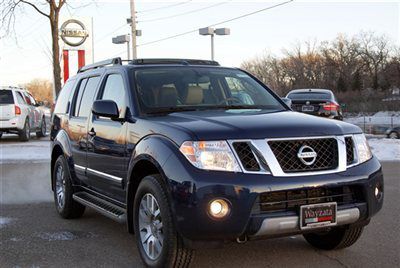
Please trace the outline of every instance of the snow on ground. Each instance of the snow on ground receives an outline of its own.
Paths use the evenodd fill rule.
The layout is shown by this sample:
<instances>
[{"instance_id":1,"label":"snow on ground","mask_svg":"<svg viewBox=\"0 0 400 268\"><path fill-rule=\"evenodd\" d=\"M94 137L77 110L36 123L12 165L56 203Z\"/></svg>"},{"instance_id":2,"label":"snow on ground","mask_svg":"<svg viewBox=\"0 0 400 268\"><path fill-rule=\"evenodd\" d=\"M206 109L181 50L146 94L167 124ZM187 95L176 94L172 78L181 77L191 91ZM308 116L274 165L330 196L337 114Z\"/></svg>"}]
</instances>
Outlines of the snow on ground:
<instances>
[{"instance_id":1,"label":"snow on ground","mask_svg":"<svg viewBox=\"0 0 400 268\"><path fill-rule=\"evenodd\" d=\"M29 162L44 162L50 160L50 142L46 140L36 140L25 143L17 141L10 142L4 143L0 142L0 164L5 163L12 163L28 161Z\"/></svg>"},{"instance_id":2,"label":"snow on ground","mask_svg":"<svg viewBox=\"0 0 400 268\"><path fill-rule=\"evenodd\" d=\"M0 215L0 229L1 229L10 223L11 223L12 219L11 218L1 217Z\"/></svg>"},{"instance_id":3,"label":"snow on ground","mask_svg":"<svg viewBox=\"0 0 400 268\"><path fill-rule=\"evenodd\" d=\"M374 155L381 161L400 161L400 139L387 139L372 138L368 139L369 144Z\"/></svg>"},{"instance_id":4,"label":"snow on ground","mask_svg":"<svg viewBox=\"0 0 400 268\"><path fill-rule=\"evenodd\" d=\"M359 125L361 124L382 125L400 125L400 112L398 111L381 111L383 112L378 112L371 116L365 116L361 114L344 118L344 121L350 123Z\"/></svg>"}]
</instances>

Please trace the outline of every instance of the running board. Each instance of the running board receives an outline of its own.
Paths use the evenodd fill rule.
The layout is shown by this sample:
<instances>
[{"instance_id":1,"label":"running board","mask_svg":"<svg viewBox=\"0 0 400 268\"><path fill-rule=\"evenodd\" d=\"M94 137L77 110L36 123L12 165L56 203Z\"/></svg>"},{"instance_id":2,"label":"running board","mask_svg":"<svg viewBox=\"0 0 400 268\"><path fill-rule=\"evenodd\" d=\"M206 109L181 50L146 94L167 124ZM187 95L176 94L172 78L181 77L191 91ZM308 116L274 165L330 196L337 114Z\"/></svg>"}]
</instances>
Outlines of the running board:
<instances>
[{"instance_id":1,"label":"running board","mask_svg":"<svg viewBox=\"0 0 400 268\"><path fill-rule=\"evenodd\" d=\"M80 192L73 194L73 199L77 202L81 204L89 207L96 210L98 212L105 216L110 218L120 223L125 223L126 221L126 210L120 207L102 199L90 194L86 192Z\"/></svg>"}]
</instances>

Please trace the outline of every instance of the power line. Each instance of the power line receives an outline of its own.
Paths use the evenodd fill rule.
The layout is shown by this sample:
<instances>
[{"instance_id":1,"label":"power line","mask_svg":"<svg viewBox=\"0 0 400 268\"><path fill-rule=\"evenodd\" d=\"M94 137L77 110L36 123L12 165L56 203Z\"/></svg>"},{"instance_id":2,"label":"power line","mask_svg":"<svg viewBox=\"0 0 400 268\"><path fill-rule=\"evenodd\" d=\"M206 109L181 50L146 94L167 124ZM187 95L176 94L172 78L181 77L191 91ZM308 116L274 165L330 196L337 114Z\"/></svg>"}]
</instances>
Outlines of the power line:
<instances>
[{"instance_id":1,"label":"power line","mask_svg":"<svg viewBox=\"0 0 400 268\"><path fill-rule=\"evenodd\" d=\"M209 25L208 27L218 26L218 25L229 22L233 21L259 13L288 4L294 1L295 0L290 0L278 4L261 9L248 13L239 16ZM143 43L137 46L144 46L160 42L178 37L193 33L198 31L198 28L196 29L181 33L170 36L155 40Z\"/></svg>"},{"instance_id":2,"label":"power line","mask_svg":"<svg viewBox=\"0 0 400 268\"><path fill-rule=\"evenodd\" d=\"M182 2L181 2L165 6L151 9L149 9L135 12L138 13L143 13L155 11L163 9L165 9L178 6L181 5L186 4L193 1L194 0L190 0Z\"/></svg>"},{"instance_id":3,"label":"power line","mask_svg":"<svg viewBox=\"0 0 400 268\"><path fill-rule=\"evenodd\" d=\"M191 10L173 15L163 17L155 18L156 19L141 20L137 21L140 23L147 22L151 22L163 20L177 17L181 16L198 12L208 9L225 4L232 1L233 0L229 0L231 1L217 3L217 4L210 5L205 7Z\"/></svg>"}]
</instances>

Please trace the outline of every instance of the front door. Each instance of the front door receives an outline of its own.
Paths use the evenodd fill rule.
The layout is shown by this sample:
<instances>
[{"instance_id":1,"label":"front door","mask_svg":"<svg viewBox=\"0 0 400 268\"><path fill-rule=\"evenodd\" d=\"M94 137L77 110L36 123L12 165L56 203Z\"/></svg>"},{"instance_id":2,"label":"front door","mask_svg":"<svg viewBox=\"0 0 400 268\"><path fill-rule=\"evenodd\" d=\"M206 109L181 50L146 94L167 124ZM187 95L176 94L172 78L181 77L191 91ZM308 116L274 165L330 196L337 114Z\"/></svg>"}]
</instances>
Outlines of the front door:
<instances>
[{"instance_id":1,"label":"front door","mask_svg":"<svg viewBox=\"0 0 400 268\"><path fill-rule=\"evenodd\" d=\"M110 119L91 115L91 119L89 123L88 132L88 162L87 175L91 186L97 191L114 199L124 203L125 197L123 186L124 181L127 175L127 170L128 160L126 150L126 143L127 123L123 121L114 121ZM125 117L127 102L127 92L122 73L108 73L99 92L97 99L112 100L118 105L121 119Z\"/></svg>"}]
</instances>

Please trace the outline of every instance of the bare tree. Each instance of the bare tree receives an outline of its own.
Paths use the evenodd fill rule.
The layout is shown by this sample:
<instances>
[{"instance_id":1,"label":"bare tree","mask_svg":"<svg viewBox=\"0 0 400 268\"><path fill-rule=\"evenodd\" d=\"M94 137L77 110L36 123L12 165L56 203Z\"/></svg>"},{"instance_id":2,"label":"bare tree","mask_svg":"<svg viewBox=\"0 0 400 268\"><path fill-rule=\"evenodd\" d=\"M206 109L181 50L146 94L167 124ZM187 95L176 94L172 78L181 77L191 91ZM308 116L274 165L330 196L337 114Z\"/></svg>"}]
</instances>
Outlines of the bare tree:
<instances>
[{"instance_id":1,"label":"bare tree","mask_svg":"<svg viewBox=\"0 0 400 268\"><path fill-rule=\"evenodd\" d=\"M53 72L55 92L57 96L61 89L61 74L60 59L59 36L59 15L61 10L63 6L65 6L67 0L44 0L42 1L38 0L34 1L20 0L9 0L0 3L1 20L1 26L7 35L13 31L16 18L19 14L18 13L24 6L28 6L32 8L39 14L48 18L50 25L52 40L52 54Z\"/></svg>"}]
</instances>

